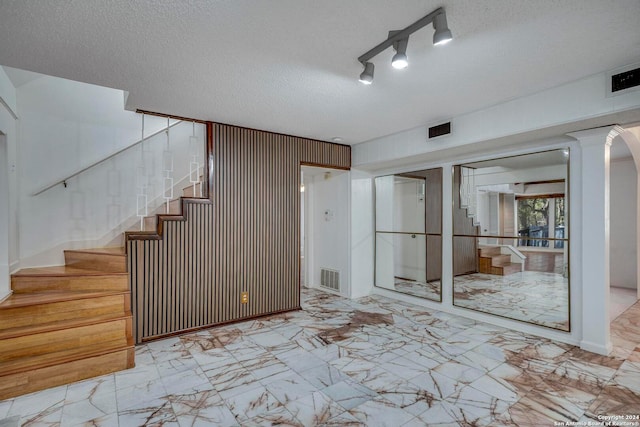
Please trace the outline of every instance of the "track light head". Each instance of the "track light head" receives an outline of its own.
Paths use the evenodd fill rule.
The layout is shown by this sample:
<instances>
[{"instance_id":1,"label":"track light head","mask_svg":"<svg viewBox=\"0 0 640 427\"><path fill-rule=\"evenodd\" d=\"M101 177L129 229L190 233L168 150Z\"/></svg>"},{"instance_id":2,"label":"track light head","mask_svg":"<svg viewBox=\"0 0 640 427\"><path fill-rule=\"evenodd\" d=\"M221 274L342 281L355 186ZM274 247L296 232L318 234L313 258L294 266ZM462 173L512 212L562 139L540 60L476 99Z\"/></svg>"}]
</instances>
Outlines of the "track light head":
<instances>
[{"instance_id":1,"label":"track light head","mask_svg":"<svg viewBox=\"0 0 640 427\"><path fill-rule=\"evenodd\" d=\"M359 80L360 82L366 85L370 85L373 81L374 71L374 64L370 62L367 62L363 64L365 68L364 69L364 70L361 74Z\"/></svg>"},{"instance_id":2,"label":"track light head","mask_svg":"<svg viewBox=\"0 0 640 427\"><path fill-rule=\"evenodd\" d=\"M434 17L433 24L435 31L433 38L433 45L438 46L443 45L449 42L453 39L452 34L447 25L446 16L444 12L442 12Z\"/></svg>"},{"instance_id":3,"label":"track light head","mask_svg":"<svg viewBox=\"0 0 640 427\"><path fill-rule=\"evenodd\" d=\"M408 43L408 37L400 40L394 43L394 48L396 52L392 59L392 66L396 69L405 69L408 65L408 59L406 54L406 50Z\"/></svg>"}]
</instances>

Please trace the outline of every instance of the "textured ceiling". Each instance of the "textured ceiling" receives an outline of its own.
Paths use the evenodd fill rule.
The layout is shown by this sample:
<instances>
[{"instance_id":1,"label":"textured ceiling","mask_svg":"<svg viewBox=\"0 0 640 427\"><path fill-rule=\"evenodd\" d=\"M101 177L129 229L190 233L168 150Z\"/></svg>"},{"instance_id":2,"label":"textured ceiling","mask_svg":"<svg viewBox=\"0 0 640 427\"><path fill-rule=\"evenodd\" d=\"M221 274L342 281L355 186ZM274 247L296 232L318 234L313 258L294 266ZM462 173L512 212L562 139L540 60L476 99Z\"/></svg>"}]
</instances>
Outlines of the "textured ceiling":
<instances>
[{"instance_id":1,"label":"textured ceiling","mask_svg":"<svg viewBox=\"0 0 640 427\"><path fill-rule=\"evenodd\" d=\"M0 65L3 65L129 91L127 107L221 122L326 140L339 136L348 145L453 117L640 60L640 0L489 0L400 0L236 0L232 1L76 0L1 0L0 5ZM386 38L387 31L403 28L440 6L444 6L455 41L443 47L431 46L432 26L424 28L411 36L407 52L411 66L401 71L390 68L391 48L374 58L376 69L374 84L365 87L357 82L362 67L355 58Z\"/></svg>"}]
</instances>

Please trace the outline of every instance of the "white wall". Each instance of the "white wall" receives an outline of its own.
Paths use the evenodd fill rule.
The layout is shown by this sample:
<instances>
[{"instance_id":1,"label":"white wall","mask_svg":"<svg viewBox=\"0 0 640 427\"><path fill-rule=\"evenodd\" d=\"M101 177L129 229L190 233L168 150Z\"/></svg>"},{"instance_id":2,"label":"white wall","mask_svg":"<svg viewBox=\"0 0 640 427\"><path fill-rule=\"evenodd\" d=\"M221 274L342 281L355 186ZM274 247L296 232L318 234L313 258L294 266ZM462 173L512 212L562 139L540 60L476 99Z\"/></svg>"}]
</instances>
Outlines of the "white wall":
<instances>
[{"instance_id":1,"label":"white wall","mask_svg":"<svg viewBox=\"0 0 640 427\"><path fill-rule=\"evenodd\" d=\"M636 265L637 253L636 241L637 225L637 178L635 165L632 158L611 161L610 167L610 286L637 289Z\"/></svg>"},{"instance_id":2,"label":"white wall","mask_svg":"<svg viewBox=\"0 0 640 427\"><path fill-rule=\"evenodd\" d=\"M611 115L640 107L640 91L633 91L617 96L606 97L607 83L607 73L601 73L557 87L453 118L452 134L427 141L427 125L355 145L352 152L352 164L357 168L371 170L377 163L383 167L394 165L401 167L406 164L421 162L433 162L435 157L434 153L445 150L452 150L450 155L440 154L441 161L449 161L454 154L466 156L486 150L488 146L474 147L473 144L490 141L493 149L516 144L526 144L536 139L544 139L554 135L559 135L579 129L606 125L615 121ZM591 120L580 127L566 125L586 120ZM556 133L543 132L533 133L545 129L557 129Z\"/></svg>"},{"instance_id":3,"label":"white wall","mask_svg":"<svg viewBox=\"0 0 640 427\"><path fill-rule=\"evenodd\" d=\"M394 214L394 231L425 233L425 200L423 196L420 200L418 196L420 183L414 179L396 179L394 185L393 200ZM393 273L395 277L403 278L422 282L426 282L426 237L422 235L394 234L393 238L394 258L394 268Z\"/></svg>"},{"instance_id":4,"label":"white wall","mask_svg":"<svg viewBox=\"0 0 640 427\"><path fill-rule=\"evenodd\" d=\"M22 214L20 218L20 251L22 267L63 264L63 249L103 246L116 239L135 222L137 171L143 157L149 186L150 201L162 193L162 157L166 136L162 134L144 144L144 157L140 146L123 154L68 181L67 189L59 185L37 196L32 195L37 191L141 139L141 115L123 109L123 91L44 76L19 87L17 91L18 109L20 117L20 202ZM175 153L174 174L176 182L188 173L188 137L192 131L192 123L184 123L171 129L171 146ZM166 126L166 119L147 116L145 120L145 136ZM203 126L196 126L200 141L204 141Z\"/></svg>"},{"instance_id":5,"label":"white wall","mask_svg":"<svg viewBox=\"0 0 640 427\"><path fill-rule=\"evenodd\" d=\"M374 280L374 189L372 176L366 172L355 169L350 171L351 179L351 252L351 297L356 298L369 295L373 288Z\"/></svg>"},{"instance_id":6,"label":"white wall","mask_svg":"<svg viewBox=\"0 0 640 427\"><path fill-rule=\"evenodd\" d=\"M305 192L309 191L309 207L311 211L306 219L311 222L310 253L312 257L312 286L317 287L320 283L320 269L325 268L340 271L340 293L348 297L350 293L350 173L336 170L327 180L324 174L314 176L309 186L305 185Z\"/></svg>"},{"instance_id":7,"label":"white wall","mask_svg":"<svg viewBox=\"0 0 640 427\"><path fill-rule=\"evenodd\" d=\"M0 215L0 301L10 293L9 273L18 269L19 253L17 225L18 213L17 180L16 176L17 150L17 128L16 119L17 115L16 94L15 88L2 68L0 66L0 135L0 145L0 189L0 202L3 211Z\"/></svg>"}]
</instances>

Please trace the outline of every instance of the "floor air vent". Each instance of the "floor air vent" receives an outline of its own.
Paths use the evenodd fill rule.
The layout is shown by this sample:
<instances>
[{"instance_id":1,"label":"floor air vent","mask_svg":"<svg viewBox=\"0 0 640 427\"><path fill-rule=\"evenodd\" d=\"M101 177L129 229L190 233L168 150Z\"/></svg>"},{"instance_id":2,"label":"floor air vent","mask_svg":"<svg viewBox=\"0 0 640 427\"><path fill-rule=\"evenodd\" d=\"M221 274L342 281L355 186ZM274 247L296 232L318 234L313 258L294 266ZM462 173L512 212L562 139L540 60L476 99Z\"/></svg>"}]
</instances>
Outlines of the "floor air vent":
<instances>
[{"instance_id":1,"label":"floor air vent","mask_svg":"<svg viewBox=\"0 0 640 427\"><path fill-rule=\"evenodd\" d=\"M320 286L337 291L340 291L339 275L338 271L325 268L321 268L321 279Z\"/></svg>"}]
</instances>

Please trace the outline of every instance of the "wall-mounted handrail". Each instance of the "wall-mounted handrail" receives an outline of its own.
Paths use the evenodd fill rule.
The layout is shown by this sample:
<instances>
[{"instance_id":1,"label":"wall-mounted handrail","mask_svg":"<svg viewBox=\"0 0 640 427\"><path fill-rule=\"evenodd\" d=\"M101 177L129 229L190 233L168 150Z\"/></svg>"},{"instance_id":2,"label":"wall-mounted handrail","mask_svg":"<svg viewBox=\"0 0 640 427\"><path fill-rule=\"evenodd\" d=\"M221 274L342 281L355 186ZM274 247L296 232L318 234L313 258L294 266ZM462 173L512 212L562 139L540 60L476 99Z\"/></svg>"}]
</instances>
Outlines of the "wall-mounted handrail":
<instances>
[{"instance_id":1,"label":"wall-mounted handrail","mask_svg":"<svg viewBox=\"0 0 640 427\"><path fill-rule=\"evenodd\" d=\"M42 188L36 192L32 193L32 196L36 196L58 185L64 184L66 188L66 182L71 179L96 166L132 148L137 146L142 143L156 136L181 123L181 120L167 126L154 133L141 139L134 143L96 162L77 171L63 179L59 180L54 183Z\"/></svg>"}]
</instances>

